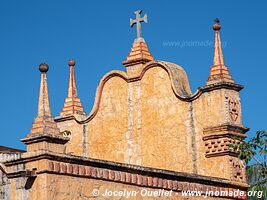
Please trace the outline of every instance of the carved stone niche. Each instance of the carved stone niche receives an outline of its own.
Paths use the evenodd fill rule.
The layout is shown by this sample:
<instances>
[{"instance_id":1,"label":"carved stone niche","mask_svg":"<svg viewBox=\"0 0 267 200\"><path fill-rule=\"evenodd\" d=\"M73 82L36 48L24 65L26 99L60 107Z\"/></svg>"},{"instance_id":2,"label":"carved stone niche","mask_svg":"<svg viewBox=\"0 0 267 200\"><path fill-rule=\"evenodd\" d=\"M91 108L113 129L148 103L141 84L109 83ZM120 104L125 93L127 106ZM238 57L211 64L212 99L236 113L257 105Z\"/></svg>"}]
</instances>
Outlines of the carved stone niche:
<instances>
[{"instance_id":1,"label":"carved stone niche","mask_svg":"<svg viewBox=\"0 0 267 200\"><path fill-rule=\"evenodd\" d=\"M232 150L231 151L230 145L233 144L238 144L246 137L245 133L250 129L230 124L224 124L217 126L204 128L203 133L204 131L204 135L203 139L205 146L206 151L205 152L205 156L208 157L214 157L226 155L230 155L236 157L237 157L237 153Z\"/></svg>"},{"instance_id":2,"label":"carved stone niche","mask_svg":"<svg viewBox=\"0 0 267 200\"><path fill-rule=\"evenodd\" d=\"M226 96L225 99L226 97L226 103L227 109L229 114L230 122L236 122L241 115L240 106L240 100L234 97L230 97Z\"/></svg>"},{"instance_id":3,"label":"carved stone niche","mask_svg":"<svg viewBox=\"0 0 267 200\"><path fill-rule=\"evenodd\" d=\"M231 176L232 177L231 180L239 182L246 182L245 171L245 166L243 162L244 161L242 161L237 158L231 157L229 160L230 164Z\"/></svg>"}]
</instances>

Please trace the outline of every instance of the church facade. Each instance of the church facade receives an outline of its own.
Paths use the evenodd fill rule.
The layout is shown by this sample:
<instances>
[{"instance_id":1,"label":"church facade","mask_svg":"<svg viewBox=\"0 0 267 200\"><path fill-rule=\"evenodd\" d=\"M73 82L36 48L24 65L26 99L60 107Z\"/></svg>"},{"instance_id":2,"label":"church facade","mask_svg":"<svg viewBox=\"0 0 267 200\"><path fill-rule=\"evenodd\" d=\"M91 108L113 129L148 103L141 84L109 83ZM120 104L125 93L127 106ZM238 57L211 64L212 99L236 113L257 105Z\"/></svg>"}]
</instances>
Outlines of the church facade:
<instances>
[{"instance_id":1,"label":"church facade","mask_svg":"<svg viewBox=\"0 0 267 200\"><path fill-rule=\"evenodd\" d=\"M127 71L114 70L108 73L100 80L96 93L94 106L89 114L85 113L77 92L74 70L75 66L75 60L68 61L70 72L69 78L68 93L59 117L52 117L48 93L47 73L49 68L47 64L41 64L39 68L41 76L37 117L34 119L31 130L21 141L25 143L27 147L26 152L15 153L11 156L5 156L0 162L0 174L2 178L0 184L1 200L26 199L34 200L95 199L203 199L204 195L208 199L246 199L245 193L248 187L246 180L244 163L238 159L237 153L231 150L230 145L241 143L240 138L245 138L248 128L243 127L239 91L244 87L235 83L224 61L220 38L220 25L218 19L212 27L215 33L214 52L214 58L206 84L198 89L195 93L191 92L186 73L183 68L176 64L155 59L151 54L147 44L141 34L141 22L147 22L146 16L141 18L141 11L135 11L136 19L131 21L131 26L137 25L137 36L128 55L123 63Z\"/></svg>"}]
</instances>

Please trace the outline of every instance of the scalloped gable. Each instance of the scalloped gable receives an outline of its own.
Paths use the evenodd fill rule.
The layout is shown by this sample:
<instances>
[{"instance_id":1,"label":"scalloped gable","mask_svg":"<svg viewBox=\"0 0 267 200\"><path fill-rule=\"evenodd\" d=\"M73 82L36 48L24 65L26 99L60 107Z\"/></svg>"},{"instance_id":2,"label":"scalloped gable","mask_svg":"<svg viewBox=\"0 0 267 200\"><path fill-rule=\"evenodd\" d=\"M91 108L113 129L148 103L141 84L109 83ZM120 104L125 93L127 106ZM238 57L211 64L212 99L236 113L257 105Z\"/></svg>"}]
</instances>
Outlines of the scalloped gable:
<instances>
[{"instance_id":1,"label":"scalloped gable","mask_svg":"<svg viewBox=\"0 0 267 200\"><path fill-rule=\"evenodd\" d=\"M173 63L161 61L153 61L146 63L143 67L143 69L139 75L139 76L133 78L129 78L127 74L127 73L118 70L114 70L110 72L103 76L100 81L97 90L95 97L95 102L92 110L90 113L82 122L89 122L96 114L99 108L99 104L101 100L103 89L106 83L112 78L117 77L123 79L125 82L130 83L136 81L140 81L148 70L155 67L159 67L165 70L168 74L169 78L171 82L170 86L173 90L175 94L178 98L182 100L186 100L187 98L191 98L196 95L192 94L188 80L187 75L184 69L178 65Z\"/></svg>"},{"instance_id":2,"label":"scalloped gable","mask_svg":"<svg viewBox=\"0 0 267 200\"><path fill-rule=\"evenodd\" d=\"M159 61L158 60L149 62L142 66L142 70L137 77L130 78L126 72L118 70L113 70L104 75L100 80L96 91L94 104L92 109L90 113L85 117L81 117L74 114L74 115L66 117L56 117L55 120L60 121L67 119L74 119L77 123L81 124L89 122L96 114L98 110L100 101L102 96L103 87L111 78L118 77L122 79L127 83L139 80L143 79L142 78L148 70L154 67L159 67L165 70L168 74L171 81L171 86L173 90L175 95L181 100L190 102L195 100L202 94L211 90L224 88L227 89L232 89L236 91L239 91L243 89L243 85L232 83L223 82L225 83L218 83L201 87L199 87L193 94L190 88L190 85L186 71L180 66L174 63L163 61Z\"/></svg>"},{"instance_id":3,"label":"scalloped gable","mask_svg":"<svg viewBox=\"0 0 267 200\"><path fill-rule=\"evenodd\" d=\"M195 95L191 92L186 73L181 67L175 64L161 61L152 61L142 65L142 70L137 76L129 78L126 73L118 71L113 71L105 75L101 80L97 90L95 103L92 111L87 118L82 121L86 124L87 139L88 149L85 153L90 157L100 159L133 164L141 164L145 166L167 169L169 165L173 170L181 168L179 162L186 162L187 157L179 159L176 155L172 154L173 150L164 145L167 138L172 138L168 144L181 151L191 145L186 133L190 131L190 105L187 100ZM192 171L192 162L188 162L184 169ZM159 158L167 157L165 164L156 160ZM152 157L150 152L154 152L157 157ZM152 144L160 143L161 148ZM176 135L181 130L180 136ZM192 156L189 151L188 155Z\"/></svg>"}]
</instances>

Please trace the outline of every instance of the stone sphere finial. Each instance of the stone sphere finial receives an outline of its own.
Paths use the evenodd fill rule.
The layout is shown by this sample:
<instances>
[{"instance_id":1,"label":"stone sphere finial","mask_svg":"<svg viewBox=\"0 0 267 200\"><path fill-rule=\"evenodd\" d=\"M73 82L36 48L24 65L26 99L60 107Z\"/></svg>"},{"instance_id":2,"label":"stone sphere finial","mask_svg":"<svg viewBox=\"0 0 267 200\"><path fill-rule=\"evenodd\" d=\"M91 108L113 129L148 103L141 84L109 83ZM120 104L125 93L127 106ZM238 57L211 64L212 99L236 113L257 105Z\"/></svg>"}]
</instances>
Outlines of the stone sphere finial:
<instances>
[{"instance_id":1,"label":"stone sphere finial","mask_svg":"<svg viewBox=\"0 0 267 200\"><path fill-rule=\"evenodd\" d=\"M218 18L215 19L215 24L213 26L213 30L218 31L221 29L221 25L218 23L220 22Z\"/></svg>"},{"instance_id":2,"label":"stone sphere finial","mask_svg":"<svg viewBox=\"0 0 267 200\"><path fill-rule=\"evenodd\" d=\"M45 63L41 63L39 66L39 69L41 73L45 73L49 70L49 66Z\"/></svg>"},{"instance_id":3,"label":"stone sphere finial","mask_svg":"<svg viewBox=\"0 0 267 200\"><path fill-rule=\"evenodd\" d=\"M75 66L75 61L72 59L71 58L68 62L68 65L71 66Z\"/></svg>"}]
</instances>

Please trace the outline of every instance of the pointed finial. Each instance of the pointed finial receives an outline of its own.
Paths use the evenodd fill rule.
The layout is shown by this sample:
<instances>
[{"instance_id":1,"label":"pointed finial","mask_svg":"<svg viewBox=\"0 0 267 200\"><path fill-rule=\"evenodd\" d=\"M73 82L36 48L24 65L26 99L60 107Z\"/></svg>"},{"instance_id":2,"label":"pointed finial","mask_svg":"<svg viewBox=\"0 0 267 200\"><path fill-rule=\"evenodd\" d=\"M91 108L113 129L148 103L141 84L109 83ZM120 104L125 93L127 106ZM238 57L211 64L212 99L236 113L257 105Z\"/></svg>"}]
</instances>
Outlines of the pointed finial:
<instances>
[{"instance_id":1,"label":"pointed finial","mask_svg":"<svg viewBox=\"0 0 267 200\"><path fill-rule=\"evenodd\" d=\"M213 30L218 31L221 29L221 25L218 23L220 22L218 18L217 18L213 21L215 21L215 24L213 26Z\"/></svg>"},{"instance_id":2,"label":"pointed finial","mask_svg":"<svg viewBox=\"0 0 267 200\"><path fill-rule=\"evenodd\" d=\"M86 115L86 114L82 105L81 101L78 96L77 88L76 83L74 71L75 61L74 59L70 59L68 62L69 70L70 68L69 77L68 95L67 98L65 100L64 105L60 114L60 116L64 116L76 114L82 115Z\"/></svg>"},{"instance_id":3,"label":"pointed finial","mask_svg":"<svg viewBox=\"0 0 267 200\"><path fill-rule=\"evenodd\" d=\"M64 144L69 141L64 137L62 135L51 113L48 93L47 72L49 68L47 64L42 63L38 66L41 73L40 87L39 94L38 109L38 113L34 120L29 134L24 138L20 140L27 145L27 152L33 152L39 150L44 150L62 153L64 152Z\"/></svg>"},{"instance_id":4,"label":"pointed finial","mask_svg":"<svg viewBox=\"0 0 267 200\"><path fill-rule=\"evenodd\" d=\"M41 73L45 73L49 70L49 66L45 63L41 63L39 66L39 69Z\"/></svg>"},{"instance_id":5,"label":"pointed finial","mask_svg":"<svg viewBox=\"0 0 267 200\"><path fill-rule=\"evenodd\" d=\"M221 25L219 24L219 20L217 17L215 20L215 25L214 23L213 28L215 31L214 49L214 53L213 64L210 69L210 74L208 79L207 84L211 84L221 82L229 82L233 83L234 81L231 76L227 66L225 65L222 51L222 47L221 43L220 34L219 29L220 31Z\"/></svg>"},{"instance_id":6,"label":"pointed finial","mask_svg":"<svg viewBox=\"0 0 267 200\"><path fill-rule=\"evenodd\" d=\"M54 121L51 113L49 97L48 93L47 72L49 68L49 67L46 63L42 63L39 65L39 69L41 73L40 88L39 92L38 111L37 116L34 120L30 133L28 136L33 135L44 134L48 134L59 135L60 133L55 122Z\"/></svg>"}]
</instances>

